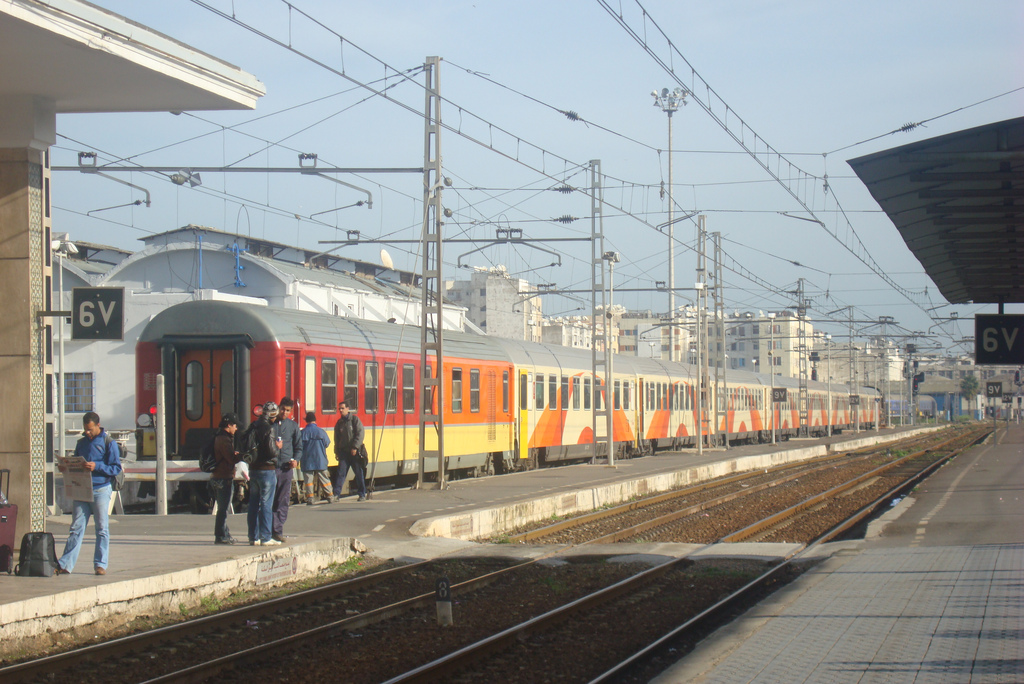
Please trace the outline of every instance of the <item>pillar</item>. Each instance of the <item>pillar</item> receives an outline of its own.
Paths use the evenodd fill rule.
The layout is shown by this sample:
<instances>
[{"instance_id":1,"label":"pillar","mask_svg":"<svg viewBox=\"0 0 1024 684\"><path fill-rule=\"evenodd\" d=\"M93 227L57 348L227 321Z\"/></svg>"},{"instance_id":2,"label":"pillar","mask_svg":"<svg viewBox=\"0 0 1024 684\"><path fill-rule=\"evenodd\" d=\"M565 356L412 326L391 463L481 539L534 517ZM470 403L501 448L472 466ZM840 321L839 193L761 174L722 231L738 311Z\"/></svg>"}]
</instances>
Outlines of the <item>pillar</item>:
<instances>
[{"instance_id":1,"label":"pillar","mask_svg":"<svg viewBox=\"0 0 1024 684\"><path fill-rule=\"evenodd\" d=\"M55 108L52 102L32 96L10 96L0 101L0 294L0 307L3 323L0 327L0 396L5 407L0 425L0 468L11 469L10 502L19 505L15 544L26 531L44 531L53 467L53 397L50 319L39 314L51 308L50 193L49 148L55 141Z\"/></svg>"}]
</instances>

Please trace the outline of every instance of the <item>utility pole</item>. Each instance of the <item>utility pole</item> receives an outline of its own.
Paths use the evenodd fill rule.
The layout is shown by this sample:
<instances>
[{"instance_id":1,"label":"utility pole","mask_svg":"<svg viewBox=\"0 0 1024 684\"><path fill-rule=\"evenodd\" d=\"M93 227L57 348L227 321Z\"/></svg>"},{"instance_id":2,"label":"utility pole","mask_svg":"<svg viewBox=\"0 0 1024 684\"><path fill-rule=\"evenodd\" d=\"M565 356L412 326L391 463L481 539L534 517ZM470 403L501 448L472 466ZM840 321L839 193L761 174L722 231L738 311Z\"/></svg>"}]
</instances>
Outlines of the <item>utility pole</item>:
<instances>
[{"instance_id":1,"label":"utility pole","mask_svg":"<svg viewBox=\"0 0 1024 684\"><path fill-rule=\"evenodd\" d=\"M600 160L590 160L591 198L591 222L592 226L591 245L592 252L591 256L592 346L592 368L594 400L592 406L592 433L594 442L593 463L598 454L602 453L600 433L598 429L600 416L604 416L608 425L610 413L607 400L603 405L599 405L600 387L600 377L608 377L610 352L607 343L598 345L599 338L597 323L600 317L605 317L609 312L607 305L604 274L603 193ZM604 439L610 443L610 431L606 429ZM611 320L606 318L603 323L606 332ZM608 396L606 388L606 400Z\"/></svg>"},{"instance_id":2,"label":"utility pole","mask_svg":"<svg viewBox=\"0 0 1024 684\"><path fill-rule=\"evenodd\" d=\"M675 329L674 320L676 315L675 308L675 278L674 257L675 249L673 216L674 212L673 183L673 156L672 117L674 112L678 110L679 106L687 104L685 100L688 93L685 89L677 87L670 92L667 88L663 88L660 93L652 90L652 95L655 99L654 106L659 107L667 114L668 122L668 237L669 244L668 265L669 348L669 360L673 362L677 360L675 352Z\"/></svg>"},{"instance_id":3,"label":"utility pole","mask_svg":"<svg viewBox=\"0 0 1024 684\"><path fill-rule=\"evenodd\" d=\"M804 296L804 278L799 278L796 293L798 302L797 307L797 321L799 380L799 411L801 426L798 433L804 436L809 436L809 428L808 361L808 352L806 330L806 323L807 303Z\"/></svg>"},{"instance_id":4,"label":"utility pole","mask_svg":"<svg viewBox=\"0 0 1024 684\"><path fill-rule=\"evenodd\" d=\"M729 447L728 435L729 431L729 395L727 382L724 298L723 292L721 236L721 232L712 232L713 255L713 295L716 335L720 348L716 350L715 379L716 409L716 430L720 423L718 417L718 407L722 407L724 414L724 425L722 429L724 446L728 451Z\"/></svg>"},{"instance_id":5,"label":"utility pole","mask_svg":"<svg viewBox=\"0 0 1024 684\"><path fill-rule=\"evenodd\" d=\"M709 337L706 319L707 311L707 280L708 276L707 263L707 236L705 216L701 214L698 218L697 262L697 308L698 344L700 356L698 360L698 400L700 404L700 415L701 423L698 427L698 437L701 442L704 438L704 424L707 423L708 441L709 445L713 437L715 428L710 422L710 408L708 404L710 384L709 379Z\"/></svg>"},{"instance_id":6,"label":"utility pole","mask_svg":"<svg viewBox=\"0 0 1024 684\"><path fill-rule=\"evenodd\" d=\"M443 209L441 199L444 182L441 166L441 100L439 84L440 57L427 57L425 68L425 134L423 174L424 196L424 209L422 229L421 312L421 379L423 392L419 421L420 454L417 487L424 488L427 457L432 455L427 446L428 425L435 431L437 443L437 489L446 489L446 478L444 464L444 405L443 326L443 292L442 225Z\"/></svg>"}]
</instances>

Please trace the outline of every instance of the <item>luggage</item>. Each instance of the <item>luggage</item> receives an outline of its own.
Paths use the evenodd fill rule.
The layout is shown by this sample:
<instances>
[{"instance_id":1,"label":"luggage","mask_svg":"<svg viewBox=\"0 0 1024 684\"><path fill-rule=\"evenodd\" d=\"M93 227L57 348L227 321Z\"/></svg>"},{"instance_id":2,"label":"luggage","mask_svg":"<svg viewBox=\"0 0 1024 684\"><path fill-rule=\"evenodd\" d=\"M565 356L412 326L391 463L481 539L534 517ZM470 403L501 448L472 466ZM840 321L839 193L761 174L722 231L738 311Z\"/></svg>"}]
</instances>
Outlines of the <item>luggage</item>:
<instances>
[{"instance_id":1,"label":"luggage","mask_svg":"<svg viewBox=\"0 0 1024 684\"><path fill-rule=\"evenodd\" d=\"M4 572L8 574L12 574L14 569L13 552L13 548L10 546L5 544L0 546L0 572Z\"/></svg>"},{"instance_id":2,"label":"luggage","mask_svg":"<svg viewBox=\"0 0 1024 684\"><path fill-rule=\"evenodd\" d=\"M0 469L0 546L8 546L12 552L15 547L15 530L17 519L18 506L9 503L11 470L7 469ZM0 558L0 571L4 570L2 563L2 558Z\"/></svg>"},{"instance_id":3,"label":"luggage","mask_svg":"<svg viewBox=\"0 0 1024 684\"><path fill-rule=\"evenodd\" d=\"M23 536L17 569L17 575L25 577L50 577L54 575L58 566L54 538L50 532L29 532Z\"/></svg>"}]
</instances>

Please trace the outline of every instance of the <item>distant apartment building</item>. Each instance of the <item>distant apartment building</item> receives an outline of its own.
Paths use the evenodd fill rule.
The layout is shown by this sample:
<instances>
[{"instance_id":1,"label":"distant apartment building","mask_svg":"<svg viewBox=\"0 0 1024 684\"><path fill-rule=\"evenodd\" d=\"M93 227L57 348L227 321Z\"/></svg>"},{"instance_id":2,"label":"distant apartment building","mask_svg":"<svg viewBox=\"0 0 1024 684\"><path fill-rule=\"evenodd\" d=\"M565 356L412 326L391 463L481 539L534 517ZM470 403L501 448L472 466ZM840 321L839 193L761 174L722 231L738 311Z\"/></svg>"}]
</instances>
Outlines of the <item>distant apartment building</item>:
<instances>
[{"instance_id":1,"label":"distant apartment building","mask_svg":"<svg viewBox=\"0 0 1024 684\"><path fill-rule=\"evenodd\" d=\"M540 298L536 296L535 288L526 280L510 276L504 266L477 270L466 280L448 281L446 296L450 302L466 307L468 319L489 335L505 338L538 342L542 341L542 310Z\"/></svg>"},{"instance_id":2,"label":"distant apartment building","mask_svg":"<svg viewBox=\"0 0 1024 684\"><path fill-rule=\"evenodd\" d=\"M576 316L572 317L560 317L544 320L542 326L542 337L541 341L545 343L575 348L588 349L592 348L593 334L590 317Z\"/></svg>"}]
</instances>

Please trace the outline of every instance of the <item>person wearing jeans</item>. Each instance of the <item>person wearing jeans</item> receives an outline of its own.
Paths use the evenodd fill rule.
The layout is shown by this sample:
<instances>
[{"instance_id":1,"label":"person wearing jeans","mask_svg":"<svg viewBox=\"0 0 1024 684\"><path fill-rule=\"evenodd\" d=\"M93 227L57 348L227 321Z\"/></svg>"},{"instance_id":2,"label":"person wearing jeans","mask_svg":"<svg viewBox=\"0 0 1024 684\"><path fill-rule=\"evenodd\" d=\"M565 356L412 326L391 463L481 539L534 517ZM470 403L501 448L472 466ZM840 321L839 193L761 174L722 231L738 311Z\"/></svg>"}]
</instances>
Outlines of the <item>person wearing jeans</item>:
<instances>
[{"instance_id":1,"label":"person wearing jeans","mask_svg":"<svg viewBox=\"0 0 1024 684\"><path fill-rule=\"evenodd\" d=\"M83 417L83 436L76 445L75 455L84 459L84 468L92 473L92 499L88 501L74 500L72 521L67 542L63 554L58 562L57 575L69 574L73 570L79 555L86 527L91 516L95 517L96 541L94 556L94 570L96 575L105 575L109 559L109 509L112 492L112 481L122 470L118 445L99 424L99 416L94 412L87 412Z\"/></svg>"},{"instance_id":2,"label":"person wearing jeans","mask_svg":"<svg viewBox=\"0 0 1024 684\"><path fill-rule=\"evenodd\" d=\"M256 453L250 469L249 498L247 519L249 544L270 546L279 545L279 541L272 539L272 509L277 483L277 466L282 440L276 436L273 425L278 413L278 405L273 402L267 402L262 408L260 416L253 426L256 439Z\"/></svg>"}]
</instances>

